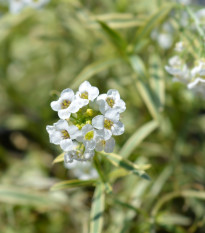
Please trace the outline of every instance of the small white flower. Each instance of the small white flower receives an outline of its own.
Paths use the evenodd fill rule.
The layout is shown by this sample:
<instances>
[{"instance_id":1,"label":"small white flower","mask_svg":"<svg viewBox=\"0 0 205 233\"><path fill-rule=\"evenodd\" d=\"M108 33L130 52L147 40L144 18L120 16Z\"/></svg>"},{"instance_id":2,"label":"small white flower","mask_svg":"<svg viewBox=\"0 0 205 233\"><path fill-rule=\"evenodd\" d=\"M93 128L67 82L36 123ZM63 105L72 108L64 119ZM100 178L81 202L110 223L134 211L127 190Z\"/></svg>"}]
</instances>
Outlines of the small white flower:
<instances>
[{"instance_id":1,"label":"small white flower","mask_svg":"<svg viewBox=\"0 0 205 233\"><path fill-rule=\"evenodd\" d=\"M96 142L99 137L101 137L102 139L103 132L100 131L93 128L93 126L89 124L86 124L86 125L82 127L81 132L81 136L77 137L77 139L79 142L83 142L84 145L87 150L91 150L95 149L96 145Z\"/></svg>"},{"instance_id":2,"label":"small white flower","mask_svg":"<svg viewBox=\"0 0 205 233\"><path fill-rule=\"evenodd\" d=\"M96 170L92 165L90 161L79 161L75 160L71 163L64 163L66 168L70 170L73 174L73 175L82 180L85 180L94 179L98 178L98 174Z\"/></svg>"},{"instance_id":3,"label":"small white flower","mask_svg":"<svg viewBox=\"0 0 205 233\"><path fill-rule=\"evenodd\" d=\"M99 94L99 91L97 87L91 86L91 85L88 81L84 81L79 87L79 91L76 94L76 95L80 108L87 105L89 102L90 101L94 101Z\"/></svg>"},{"instance_id":4,"label":"small white flower","mask_svg":"<svg viewBox=\"0 0 205 233\"><path fill-rule=\"evenodd\" d=\"M67 119L70 117L71 113L76 113L79 109L80 108L75 98L74 91L68 88L61 92L60 98L56 101L51 102L51 107L53 110L58 112L58 116L62 119Z\"/></svg>"},{"instance_id":5,"label":"small white flower","mask_svg":"<svg viewBox=\"0 0 205 233\"><path fill-rule=\"evenodd\" d=\"M191 70L191 74L193 78L197 78L201 77L205 78L205 60L202 60L202 59L197 62L199 64L196 66Z\"/></svg>"},{"instance_id":6,"label":"small white flower","mask_svg":"<svg viewBox=\"0 0 205 233\"><path fill-rule=\"evenodd\" d=\"M120 95L118 91L113 89L111 89L106 93L108 94L103 94L99 95L97 99L97 103L99 104L99 108L102 114L105 114L106 111L110 109L115 109L120 113L124 112L126 108L125 103L121 98L120 100Z\"/></svg>"},{"instance_id":7,"label":"small white flower","mask_svg":"<svg viewBox=\"0 0 205 233\"><path fill-rule=\"evenodd\" d=\"M181 41L177 43L176 43L175 47L175 51L180 52L181 52L185 49L184 44L185 43Z\"/></svg>"},{"instance_id":8,"label":"small white flower","mask_svg":"<svg viewBox=\"0 0 205 233\"><path fill-rule=\"evenodd\" d=\"M60 120L52 126L48 125L46 128L46 129L49 134L50 142L57 145L61 145L60 146L64 151L68 151L72 150L73 146L73 139L75 139L78 135L79 137L79 131L77 127L73 125L69 126L66 120Z\"/></svg>"},{"instance_id":9,"label":"small white flower","mask_svg":"<svg viewBox=\"0 0 205 233\"><path fill-rule=\"evenodd\" d=\"M9 9L11 13L16 14L20 12L26 5L25 0L10 0L9 3Z\"/></svg>"},{"instance_id":10,"label":"small white flower","mask_svg":"<svg viewBox=\"0 0 205 233\"><path fill-rule=\"evenodd\" d=\"M119 113L117 110L111 109L107 111L103 117L103 115L99 115L93 118L92 120L92 124L94 128L105 131L104 132L104 140L108 140L112 135L120 135L124 133L124 127L123 123L119 121Z\"/></svg>"},{"instance_id":11,"label":"small white flower","mask_svg":"<svg viewBox=\"0 0 205 233\"><path fill-rule=\"evenodd\" d=\"M107 153L112 153L114 149L115 144L115 140L112 136L111 138L105 141L104 139L99 139L97 142L95 150L97 151L101 151L103 150Z\"/></svg>"},{"instance_id":12,"label":"small white flower","mask_svg":"<svg viewBox=\"0 0 205 233\"><path fill-rule=\"evenodd\" d=\"M170 48L171 47L173 43L173 39L172 34L164 33L160 33L158 36L158 43L160 46L162 48L166 50Z\"/></svg>"},{"instance_id":13,"label":"small white flower","mask_svg":"<svg viewBox=\"0 0 205 233\"><path fill-rule=\"evenodd\" d=\"M184 64L184 63L179 56L175 56L169 59L169 66L165 66L166 71L172 75L174 76L174 79L172 80L180 82L187 84L191 78L189 69L188 68L186 64Z\"/></svg>"},{"instance_id":14,"label":"small white flower","mask_svg":"<svg viewBox=\"0 0 205 233\"><path fill-rule=\"evenodd\" d=\"M197 62L198 64L191 70L192 80L192 81L187 85L189 89L190 89L195 93L203 97L205 97L205 61L202 59Z\"/></svg>"}]
</instances>

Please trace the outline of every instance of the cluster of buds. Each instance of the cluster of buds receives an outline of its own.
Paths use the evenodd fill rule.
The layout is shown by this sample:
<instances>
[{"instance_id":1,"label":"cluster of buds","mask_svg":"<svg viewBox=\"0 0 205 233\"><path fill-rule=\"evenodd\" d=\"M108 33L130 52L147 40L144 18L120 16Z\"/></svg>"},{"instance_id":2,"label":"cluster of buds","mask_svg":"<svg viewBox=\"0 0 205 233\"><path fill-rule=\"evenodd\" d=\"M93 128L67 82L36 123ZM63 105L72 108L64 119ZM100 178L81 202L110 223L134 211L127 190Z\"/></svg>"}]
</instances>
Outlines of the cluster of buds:
<instances>
[{"instance_id":1,"label":"cluster of buds","mask_svg":"<svg viewBox=\"0 0 205 233\"><path fill-rule=\"evenodd\" d=\"M60 120L51 126L47 126L46 128L49 134L50 142L57 145L60 145L61 149L65 152L64 157L65 164L74 160L81 161L86 161L92 159L96 151L101 151L103 150L107 153L112 153L115 145L115 140L113 137L124 133L124 126L120 119L120 113L124 112L126 108L125 103L120 97L118 90L111 89L105 94L99 95L99 91L97 87L92 86L87 80L79 86L79 90L75 93L69 88L62 91L58 100L51 102L51 108L58 113Z\"/></svg>"},{"instance_id":2,"label":"cluster of buds","mask_svg":"<svg viewBox=\"0 0 205 233\"><path fill-rule=\"evenodd\" d=\"M195 94L203 98L205 98L205 59L196 59L191 66L186 60L183 55L184 50L184 46L183 42L180 42L176 44L176 48L175 49L179 54L169 59L169 65L165 67L166 71L170 74L174 76L173 81L178 82L184 83L187 87L189 89Z\"/></svg>"}]
</instances>

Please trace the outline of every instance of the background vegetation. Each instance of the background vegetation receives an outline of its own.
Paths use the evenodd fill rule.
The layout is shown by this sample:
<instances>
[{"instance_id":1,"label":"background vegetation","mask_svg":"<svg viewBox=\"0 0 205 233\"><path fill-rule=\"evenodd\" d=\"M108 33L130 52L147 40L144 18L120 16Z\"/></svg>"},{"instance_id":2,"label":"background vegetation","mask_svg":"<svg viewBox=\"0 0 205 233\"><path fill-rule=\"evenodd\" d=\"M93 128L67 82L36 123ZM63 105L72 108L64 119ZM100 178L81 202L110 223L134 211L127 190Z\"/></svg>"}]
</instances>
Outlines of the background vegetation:
<instances>
[{"instance_id":1,"label":"background vegetation","mask_svg":"<svg viewBox=\"0 0 205 233\"><path fill-rule=\"evenodd\" d=\"M191 93L184 85L172 82L172 78L166 72L164 68L172 54L175 42L182 39L187 41L187 49L192 57L200 57L201 42L198 34L190 31L191 26L182 26L179 22L186 7L173 1L147 0L101 0L97 1L53 0L41 10L27 9L16 15L10 14L6 6L2 4L0 22L0 149L0 233L50 233L65 232L74 233L78 232L131 233L164 233L168 232L185 233L205 233L205 146L204 142L205 124L205 102ZM77 90L79 84L84 80L88 80L100 89L101 94L111 88L117 89L128 106L122 118L126 131L122 136L116 138L117 144L114 153L140 166L151 164L147 172L151 178L150 182L121 168L122 162L114 166L102 155L98 155L107 188L102 183L98 184L93 198L95 188L92 181L83 187L55 186L55 190L50 191L51 187L58 182L73 179L61 162L52 165L53 159L61 153L57 147L50 144L45 125L52 124L57 120L57 115L50 109L50 102L56 98L60 91L68 87ZM173 28L172 32L173 44L169 49L163 49L158 42L151 37L151 31L156 30L160 31L164 22L169 22ZM201 5L193 5L192 10L200 9ZM95 220L96 207L99 215Z\"/></svg>"}]
</instances>

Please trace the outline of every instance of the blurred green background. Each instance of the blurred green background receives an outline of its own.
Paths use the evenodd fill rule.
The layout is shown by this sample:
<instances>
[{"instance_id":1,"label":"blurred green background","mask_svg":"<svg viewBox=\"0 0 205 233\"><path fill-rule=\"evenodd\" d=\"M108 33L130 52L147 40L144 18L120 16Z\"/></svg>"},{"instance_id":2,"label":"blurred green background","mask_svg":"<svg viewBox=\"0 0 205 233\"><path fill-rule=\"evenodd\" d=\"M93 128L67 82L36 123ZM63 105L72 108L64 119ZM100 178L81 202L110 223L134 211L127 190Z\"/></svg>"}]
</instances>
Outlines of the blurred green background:
<instances>
[{"instance_id":1,"label":"blurred green background","mask_svg":"<svg viewBox=\"0 0 205 233\"><path fill-rule=\"evenodd\" d=\"M77 90L79 84L85 80L98 87L101 93L106 93L109 88L117 89L128 108L121 118L127 131L121 136L116 138L117 142L115 153L137 164L152 164L147 172L151 178L151 182L132 175L119 178L119 171L123 175L123 171L107 164L102 158L103 171L107 171L113 190L112 194L106 194L103 229L104 233L165 233L169 232L184 233L205 233L205 227L205 146L204 142L205 130L205 102L192 94L181 84L172 82L172 78L165 72L164 67L173 53L174 43L181 39L189 41L190 45L187 49L192 55L197 52L191 45L190 40L200 47L198 35L190 31L188 26L183 27L179 23L184 7L172 1L148 0L101 0L97 1L53 0L41 9L37 10L28 8L17 14L10 14L6 5L2 4L0 8L0 173L0 233L74 233L79 232L88 233L91 206L94 187L75 188L55 191L50 191L51 186L57 182L73 178L61 163L52 165L53 159L61 153L58 147L51 145L45 128L58 120L57 114L50 109L50 102L56 99L59 93L66 88ZM152 30L162 30L163 22L169 22L173 28L171 34L173 42L169 49L164 49L151 36ZM195 9L201 9L201 5L194 5Z\"/></svg>"}]
</instances>

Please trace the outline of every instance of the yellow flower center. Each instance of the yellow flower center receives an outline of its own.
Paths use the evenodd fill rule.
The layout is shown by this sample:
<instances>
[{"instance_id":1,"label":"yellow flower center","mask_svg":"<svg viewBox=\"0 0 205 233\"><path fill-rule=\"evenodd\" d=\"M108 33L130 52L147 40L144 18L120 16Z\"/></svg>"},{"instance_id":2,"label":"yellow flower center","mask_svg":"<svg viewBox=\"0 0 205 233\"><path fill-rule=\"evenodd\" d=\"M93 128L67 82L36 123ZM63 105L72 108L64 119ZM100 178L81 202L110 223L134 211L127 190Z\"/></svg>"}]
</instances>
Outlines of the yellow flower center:
<instances>
[{"instance_id":1,"label":"yellow flower center","mask_svg":"<svg viewBox=\"0 0 205 233\"><path fill-rule=\"evenodd\" d=\"M86 92L81 93L80 97L83 99L88 99L88 92L84 91Z\"/></svg>"},{"instance_id":2,"label":"yellow flower center","mask_svg":"<svg viewBox=\"0 0 205 233\"><path fill-rule=\"evenodd\" d=\"M64 109L68 108L70 106L71 102L72 101L67 100L63 100L63 102L61 104L61 108Z\"/></svg>"},{"instance_id":3,"label":"yellow flower center","mask_svg":"<svg viewBox=\"0 0 205 233\"><path fill-rule=\"evenodd\" d=\"M86 133L84 137L85 140L91 140L94 136L94 131L90 131Z\"/></svg>"},{"instance_id":4,"label":"yellow flower center","mask_svg":"<svg viewBox=\"0 0 205 233\"><path fill-rule=\"evenodd\" d=\"M67 130L63 130L61 131L63 139L69 139L70 137L69 132L68 134Z\"/></svg>"},{"instance_id":5,"label":"yellow flower center","mask_svg":"<svg viewBox=\"0 0 205 233\"><path fill-rule=\"evenodd\" d=\"M106 142L105 140L101 140L101 143L103 147L105 146Z\"/></svg>"},{"instance_id":6,"label":"yellow flower center","mask_svg":"<svg viewBox=\"0 0 205 233\"><path fill-rule=\"evenodd\" d=\"M115 103L113 99L109 97L107 97L106 100L107 104L112 108L113 107Z\"/></svg>"},{"instance_id":7,"label":"yellow flower center","mask_svg":"<svg viewBox=\"0 0 205 233\"><path fill-rule=\"evenodd\" d=\"M107 119L105 119L104 122L104 126L105 128L110 130L113 125L113 122L111 120Z\"/></svg>"}]
</instances>

